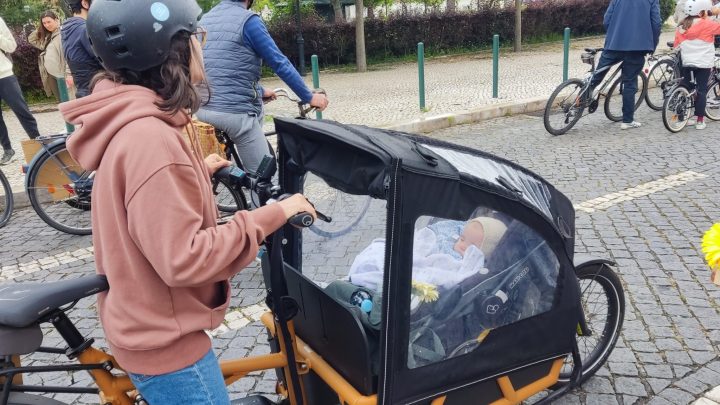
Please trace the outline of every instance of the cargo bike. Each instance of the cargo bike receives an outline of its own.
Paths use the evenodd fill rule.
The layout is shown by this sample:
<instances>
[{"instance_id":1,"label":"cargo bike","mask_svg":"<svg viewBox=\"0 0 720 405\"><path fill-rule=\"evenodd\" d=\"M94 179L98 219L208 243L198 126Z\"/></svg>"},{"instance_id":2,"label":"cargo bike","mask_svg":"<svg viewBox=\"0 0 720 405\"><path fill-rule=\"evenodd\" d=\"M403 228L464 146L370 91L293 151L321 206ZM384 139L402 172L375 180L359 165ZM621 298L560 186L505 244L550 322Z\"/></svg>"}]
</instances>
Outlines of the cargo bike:
<instances>
[{"instance_id":1,"label":"cargo bike","mask_svg":"<svg viewBox=\"0 0 720 405\"><path fill-rule=\"evenodd\" d=\"M254 191L263 205L288 193L301 192L308 173L321 178L328 189L359 198L373 197L361 221L343 235L331 239L303 231L313 218L297 218L267 239L261 257L269 311L260 318L266 329L271 353L220 362L227 385L256 370L276 370L276 395L253 394L232 400L234 404L356 404L515 404L523 402L549 403L594 374L609 356L622 328L625 296L609 260L574 256L574 210L570 200L541 177L509 161L476 150L425 137L328 121L276 119L278 176L274 176L275 161L265 164L254 177L238 172L233 179ZM103 276L90 276L50 283L20 283L0 285L0 378L4 379L0 404L61 404L51 393L98 393L102 404L145 404L111 354L93 348L93 340L82 335L68 315L75 302L109 288ZM30 385L22 382L29 374L81 370L91 373L96 387ZM42 348L42 324L51 324L62 336L66 348ZM43 366L21 366L26 354L56 353L59 361ZM320 190L308 200L323 197ZM62 355L73 362L61 364Z\"/></svg>"}]
</instances>

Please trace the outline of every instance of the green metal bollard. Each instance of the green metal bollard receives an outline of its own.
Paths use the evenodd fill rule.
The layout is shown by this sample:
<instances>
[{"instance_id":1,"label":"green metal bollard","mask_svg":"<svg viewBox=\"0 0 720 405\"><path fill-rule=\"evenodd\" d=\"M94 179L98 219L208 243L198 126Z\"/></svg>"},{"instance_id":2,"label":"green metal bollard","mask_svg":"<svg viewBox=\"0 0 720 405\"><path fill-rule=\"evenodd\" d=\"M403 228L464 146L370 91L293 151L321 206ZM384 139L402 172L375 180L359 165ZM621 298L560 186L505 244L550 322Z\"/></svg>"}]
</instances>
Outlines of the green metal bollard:
<instances>
[{"instance_id":1,"label":"green metal bollard","mask_svg":"<svg viewBox=\"0 0 720 405\"><path fill-rule=\"evenodd\" d=\"M569 52L570 34L570 28L566 27L564 30L563 41L563 82L567 81L568 79Z\"/></svg>"},{"instance_id":2,"label":"green metal bollard","mask_svg":"<svg viewBox=\"0 0 720 405\"><path fill-rule=\"evenodd\" d=\"M492 64L493 70L493 93L492 98L498 98L498 71L499 49L499 34L494 34L493 37L493 46L492 50L493 54L493 66Z\"/></svg>"},{"instance_id":3,"label":"green metal bollard","mask_svg":"<svg viewBox=\"0 0 720 405\"><path fill-rule=\"evenodd\" d=\"M319 82L319 66L318 59L317 55L312 55L311 58L312 73L313 87L316 89L320 87ZM322 119L322 112L316 109L316 119Z\"/></svg>"},{"instance_id":4,"label":"green metal bollard","mask_svg":"<svg viewBox=\"0 0 720 405\"><path fill-rule=\"evenodd\" d=\"M419 42L417 46L418 51L418 66L419 88L419 106L421 111L425 111L425 94L424 71L424 46L423 42Z\"/></svg>"},{"instance_id":5,"label":"green metal bollard","mask_svg":"<svg viewBox=\"0 0 720 405\"><path fill-rule=\"evenodd\" d=\"M60 101L62 102L69 101L69 95L67 86L64 78L56 78L57 83L58 85ZM66 129L68 134L72 133L74 131L74 127L72 124L65 122Z\"/></svg>"}]
</instances>

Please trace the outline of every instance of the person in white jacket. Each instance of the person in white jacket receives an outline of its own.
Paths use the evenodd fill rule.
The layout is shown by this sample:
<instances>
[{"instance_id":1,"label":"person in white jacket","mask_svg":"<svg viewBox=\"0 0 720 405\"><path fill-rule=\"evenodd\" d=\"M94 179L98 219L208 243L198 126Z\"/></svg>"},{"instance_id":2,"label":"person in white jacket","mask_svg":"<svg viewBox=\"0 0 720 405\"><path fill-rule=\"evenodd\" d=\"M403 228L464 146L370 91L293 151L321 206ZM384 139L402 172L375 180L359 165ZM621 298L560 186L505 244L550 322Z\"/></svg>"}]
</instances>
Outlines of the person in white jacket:
<instances>
[{"instance_id":1,"label":"person in white jacket","mask_svg":"<svg viewBox=\"0 0 720 405\"><path fill-rule=\"evenodd\" d=\"M0 18L0 103L7 104L17 117L29 137L33 139L39 136L37 123L30 111L24 98L17 79L13 72L13 66L9 56L16 49L17 45L15 40L11 32L2 18ZM15 153L11 145L7 127L3 119L1 109L0 112L0 145L3 149L3 154L0 158L0 165L7 164L13 157Z\"/></svg>"}]
</instances>

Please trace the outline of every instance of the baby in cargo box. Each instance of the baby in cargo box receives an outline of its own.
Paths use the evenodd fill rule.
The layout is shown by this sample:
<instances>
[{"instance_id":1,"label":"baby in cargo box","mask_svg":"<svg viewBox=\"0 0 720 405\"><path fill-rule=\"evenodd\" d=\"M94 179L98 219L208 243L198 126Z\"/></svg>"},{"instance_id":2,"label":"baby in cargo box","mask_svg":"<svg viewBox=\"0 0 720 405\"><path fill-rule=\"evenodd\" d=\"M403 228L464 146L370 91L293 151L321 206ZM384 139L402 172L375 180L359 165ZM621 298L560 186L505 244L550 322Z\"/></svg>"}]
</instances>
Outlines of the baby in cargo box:
<instances>
[{"instance_id":1,"label":"baby in cargo box","mask_svg":"<svg viewBox=\"0 0 720 405\"><path fill-rule=\"evenodd\" d=\"M485 266L485 258L493 251L506 229L506 225L498 219L485 216L481 216L466 222L451 220L440 220L415 231L413 242L413 281L427 283L441 287L450 288L468 277L478 273L487 274L488 270ZM385 254L385 240L381 238L375 240L354 259L349 274L350 283L374 291L382 291Z\"/></svg>"}]
</instances>

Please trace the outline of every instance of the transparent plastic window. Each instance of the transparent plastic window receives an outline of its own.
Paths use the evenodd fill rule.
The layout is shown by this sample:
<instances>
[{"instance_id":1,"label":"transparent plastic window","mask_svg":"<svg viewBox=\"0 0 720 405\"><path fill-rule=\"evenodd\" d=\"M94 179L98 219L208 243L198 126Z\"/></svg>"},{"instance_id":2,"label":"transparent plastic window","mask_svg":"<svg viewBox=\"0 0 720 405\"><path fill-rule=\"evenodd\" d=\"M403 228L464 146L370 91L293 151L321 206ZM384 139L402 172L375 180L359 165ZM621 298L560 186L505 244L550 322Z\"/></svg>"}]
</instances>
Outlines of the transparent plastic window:
<instances>
[{"instance_id":1,"label":"transparent plastic window","mask_svg":"<svg viewBox=\"0 0 720 405\"><path fill-rule=\"evenodd\" d=\"M506 326L547 311L552 307L559 271L559 261L545 241L528 226L504 214L479 207L471 219L463 221L424 216L416 221L414 237L410 328L410 344L408 350L408 367L415 368L467 353L477 348L492 329Z\"/></svg>"}]
</instances>

